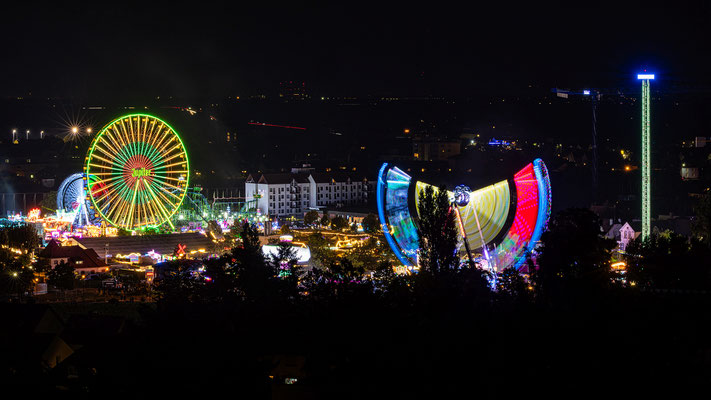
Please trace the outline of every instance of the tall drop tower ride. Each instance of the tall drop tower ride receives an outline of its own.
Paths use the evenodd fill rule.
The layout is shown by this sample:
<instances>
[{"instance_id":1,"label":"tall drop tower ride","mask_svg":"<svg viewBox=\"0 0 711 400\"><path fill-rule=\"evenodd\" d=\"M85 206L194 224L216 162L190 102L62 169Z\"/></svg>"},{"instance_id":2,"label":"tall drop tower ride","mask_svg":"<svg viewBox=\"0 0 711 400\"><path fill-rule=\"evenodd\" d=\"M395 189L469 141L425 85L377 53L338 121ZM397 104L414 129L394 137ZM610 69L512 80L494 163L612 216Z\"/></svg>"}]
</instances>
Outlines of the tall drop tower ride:
<instances>
[{"instance_id":1,"label":"tall drop tower ride","mask_svg":"<svg viewBox=\"0 0 711 400\"><path fill-rule=\"evenodd\" d=\"M650 141L650 80L656 79L654 74L641 73L637 75L637 79L642 81L642 157L641 161L642 181L642 203L641 207L642 211L641 220L642 218L642 239L648 238L651 232L651 169L650 150L651 146Z\"/></svg>"}]
</instances>

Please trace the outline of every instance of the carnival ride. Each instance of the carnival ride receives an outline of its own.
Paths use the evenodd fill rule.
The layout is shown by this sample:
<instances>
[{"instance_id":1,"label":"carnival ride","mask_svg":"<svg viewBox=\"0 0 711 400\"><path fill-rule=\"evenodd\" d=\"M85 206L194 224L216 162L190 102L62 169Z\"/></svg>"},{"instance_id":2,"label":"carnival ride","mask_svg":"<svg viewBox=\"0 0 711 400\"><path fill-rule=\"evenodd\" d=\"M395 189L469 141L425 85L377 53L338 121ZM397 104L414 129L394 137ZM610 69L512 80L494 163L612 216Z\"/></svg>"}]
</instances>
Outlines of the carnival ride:
<instances>
[{"instance_id":1,"label":"carnival ride","mask_svg":"<svg viewBox=\"0 0 711 400\"><path fill-rule=\"evenodd\" d=\"M93 140L86 158L83 177L97 176L96 180L85 179L87 197L91 202L91 209L95 217L100 217L110 225L129 230L158 226L167 223L174 229L171 219L183 202L188 188L189 176L189 163L184 144L175 130L165 122L158 118L147 114L131 114L117 118L104 127Z\"/></svg>"},{"instance_id":2,"label":"carnival ride","mask_svg":"<svg viewBox=\"0 0 711 400\"><path fill-rule=\"evenodd\" d=\"M205 197L200 187L190 187L186 194L185 200L173 218L174 225L182 225L186 222L195 224L198 223L204 225L214 221L224 229L226 229L237 221L247 220L254 221L257 214L257 203L256 199L247 199L243 197L213 197L211 202Z\"/></svg>"},{"instance_id":3,"label":"carnival ride","mask_svg":"<svg viewBox=\"0 0 711 400\"><path fill-rule=\"evenodd\" d=\"M57 210L61 211L71 219L73 226L83 226L99 222L99 218L96 217L93 212L90 212L91 203L86 197L85 186L83 177L84 175L80 173L75 173L66 178L60 185L57 192Z\"/></svg>"},{"instance_id":4,"label":"carnival ride","mask_svg":"<svg viewBox=\"0 0 711 400\"><path fill-rule=\"evenodd\" d=\"M70 175L59 186L56 199L57 209L55 215L47 215L39 220L47 237L116 235L120 229L134 231L166 225L173 231L197 231L211 233L218 238L234 224L245 220L258 223L265 223L265 217L260 215L256 206L257 200L234 196L223 190L221 197L216 194L210 202L202 192L201 187L189 187L189 162L185 147L177 132L165 121L147 114L128 114L120 117L110 122L93 138L85 159L83 172ZM18 215L6 220L7 224L23 223L31 218Z\"/></svg>"},{"instance_id":5,"label":"carnival ride","mask_svg":"<svg viewBox=\"0 0 711 400\"><path fill-rule=\"evenodd\" d=\"M536 159L519 171L511 178L474 191L464 186L457 187L454 192L448 191L452 209L456 214L460 229L459 233L461 242L465 245L465 255L472 259L472 252L477 254L477 262L489 271L499 272L510 266L521 269L528 254L533 252L550 217L551 203L551 187L547 169L542 160ZM398 168L384 163L379 172L377 186L377 198L378 212L386 239L395 254L403 265L413 267L418 265L419 235L417 222L419 194L431 185L423 182L412 182L412 177Z\"/></svg>"}]
</instances>

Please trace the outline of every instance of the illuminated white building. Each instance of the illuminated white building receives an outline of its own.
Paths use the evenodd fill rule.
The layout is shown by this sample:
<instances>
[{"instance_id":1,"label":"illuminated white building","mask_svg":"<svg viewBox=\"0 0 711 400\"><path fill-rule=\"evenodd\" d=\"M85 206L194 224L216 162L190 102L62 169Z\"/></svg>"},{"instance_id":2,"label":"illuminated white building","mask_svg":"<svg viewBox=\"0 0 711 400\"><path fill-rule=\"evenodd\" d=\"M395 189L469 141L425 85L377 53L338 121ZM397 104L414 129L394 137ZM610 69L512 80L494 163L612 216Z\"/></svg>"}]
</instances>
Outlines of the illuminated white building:
<instances>
[{"instance_id":1,"label":"illuminated white building","mask_svg":"<svg viewBox=\"0 0 711 400\"><path fill-rule=\"evenodd\" d=\"M618 244L617 251L624 252L631 241L635 239L639 236L640 232L636 232L629 223L625 222L624 224L614 224L610 229L606 235L606 237L616 240Z\"/></svg>"},{"instance_id":2,"label":"illuminated white building","mask_svg":"<svg viewBox=\"0 0 711 400\"><path fill-rule=\"evenodd\" d=\"M356 174L334 173L312 173L293 173L250 175L247 179L245 185L245 194L248 199L257 197L257 208L262 214L276 217L301 216L310 209L337 209L341 207L366 204L374 194L375 182Z\"/></svg>"}]
</instances>

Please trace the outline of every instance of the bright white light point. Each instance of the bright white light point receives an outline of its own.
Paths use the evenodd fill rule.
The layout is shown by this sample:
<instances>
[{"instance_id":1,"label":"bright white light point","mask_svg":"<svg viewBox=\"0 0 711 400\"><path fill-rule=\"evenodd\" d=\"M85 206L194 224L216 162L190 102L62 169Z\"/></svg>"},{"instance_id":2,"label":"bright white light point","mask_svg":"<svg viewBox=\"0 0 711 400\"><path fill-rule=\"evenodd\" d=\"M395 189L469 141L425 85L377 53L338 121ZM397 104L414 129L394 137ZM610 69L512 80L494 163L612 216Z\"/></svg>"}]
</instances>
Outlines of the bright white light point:
<instances>
[{"instance_id":1,"label":"bright white light point","mask_svg":"<svg viewBox=\"0 0 711 400\"><path fill-rule=\"evenodd\" d=\"M78 127L74 126L73 128L72 126L71 132L73 133L77 133L78 131Z\"/></svg>"},{"instance_id":2,"label":"bright white light point","mask_svg":"<svg viewBox=\"0 0 711 400\"><path fill-rule=\"evenodd\" d=\"M584 90L583 93L585 95L590 95L590 90Z\"/></svg>"},{"instance_id":3,"label":"bright white light point","mask_svg":"<svg viewBox=\"0 0 711 400\"><path fill-rule=\"evenodd\" d=\"M655 79L655 75L653 74L638 74L637 77L638 80L653 80Z\"/></svg>"}]
</instances>

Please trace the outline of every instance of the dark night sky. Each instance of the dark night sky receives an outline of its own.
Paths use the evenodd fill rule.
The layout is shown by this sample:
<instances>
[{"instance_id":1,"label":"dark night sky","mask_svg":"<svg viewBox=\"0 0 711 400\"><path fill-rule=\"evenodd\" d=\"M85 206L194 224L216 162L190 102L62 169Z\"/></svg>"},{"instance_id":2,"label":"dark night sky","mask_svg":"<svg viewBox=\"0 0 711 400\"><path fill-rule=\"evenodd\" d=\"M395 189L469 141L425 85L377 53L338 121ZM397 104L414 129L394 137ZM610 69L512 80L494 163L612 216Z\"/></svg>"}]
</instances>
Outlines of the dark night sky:
<instances>
[{"instance_id":1,"label":"dark night sky","mask_svg":"<svg viewBox=\"0 0 711 400\"><path fill-rule=\"evenodd\" d=\"M707 85L710 81L707 71L711 58L710 33L711 6L698 3L660 8L639 1L632 5L610 4L589 9L560 6L521 8L517 5L455 7L432 1L429 8L415 8L415 2L399 4L349 2L347 7L323 4L254 6L234 2L229 6L196 1L188 5L171 3L151 4L116 2L45 6L28 4L7 9L0 27L3 55L0 79L0 96L24 95L74 97L88 99L138 99L157 96L207 98L260 93L275 90L280 80L304 80L314 95L475 95L481 92L512 90L531 84L544 87L596 85L602 87L628 82L638 67L647 65L675 85Z\"/></svg>"}]
</instances>

